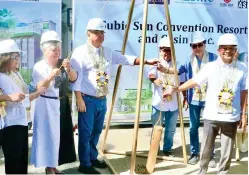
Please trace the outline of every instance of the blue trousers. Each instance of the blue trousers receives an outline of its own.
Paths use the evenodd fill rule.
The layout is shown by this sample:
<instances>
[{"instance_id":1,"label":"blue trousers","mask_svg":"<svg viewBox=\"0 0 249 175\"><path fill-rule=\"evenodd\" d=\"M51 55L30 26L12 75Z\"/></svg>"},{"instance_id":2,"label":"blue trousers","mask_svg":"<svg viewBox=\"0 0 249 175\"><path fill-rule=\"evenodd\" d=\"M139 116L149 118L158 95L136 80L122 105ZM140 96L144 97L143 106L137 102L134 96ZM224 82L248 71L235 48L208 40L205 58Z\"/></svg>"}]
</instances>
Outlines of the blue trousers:
<instances>
[{"instance_id":1,"label":"blue trousers","mask_svg":"<svg viewBox=\"0 0 249 175\"><path fill-rule=\"evenodd\" d=\"M201 106L195 105L190 104L189 106L190 118L190 128L189 132L190 136L190 153L192 154L199 155L200 151L199 144L199 131L198 131L200 124L200 118L201 110L205 107ZM212 152L212 156L214 156L214 143L213 145Z\"/></svg>"},{"instance_id":2,"label":"blue trousers","mask_svg":"<svg viewBox=\"0 0 249 175\"><path fill-rule=\"evenodd\" d=\"M79 137L78 151L80 163L80 166L91 166L91 160L96 160L98 155L97 144L99 140L100 135L102 131L106 112L107 111L106 98L99 99L97 98L87 96L83 96L83 99L85 103L86 107L86 112L79 112L78 115L78 139Z\"/></svg>"},{"instance_id":3,"label":"blue trousers","mask_svg":"<svg viewBox=\"0 0 249 175\"><path fill-rule=\"evenodd\" d=\"M178 114L178 110L172 111L162 111L162 116L161 120L157 123L158 120L160 116L160 110L159 110L152 106L152 114L151 118L153 126L157 124L158 125L162 125L163 120L164 118L164 123L165 127L164 132L164 138L163 151L168 151L172 149L173 143L173 138L175 133L177 120Z\"/></svg>"},{"instance_id":4,"label":"blue trousers","mask_svg":"<svg viewBox=\"0 0 249 175\"><path fill-rule=\"evenodd\" d=\"M200 150L199 147L199 131L198 131L200 124L200 115L201 111L203 108L203 106L200 106L189 104L190 120L190 128L189 132L190 136L190 153L192 154L199 155Z\"/></svg>"}]
</instances>

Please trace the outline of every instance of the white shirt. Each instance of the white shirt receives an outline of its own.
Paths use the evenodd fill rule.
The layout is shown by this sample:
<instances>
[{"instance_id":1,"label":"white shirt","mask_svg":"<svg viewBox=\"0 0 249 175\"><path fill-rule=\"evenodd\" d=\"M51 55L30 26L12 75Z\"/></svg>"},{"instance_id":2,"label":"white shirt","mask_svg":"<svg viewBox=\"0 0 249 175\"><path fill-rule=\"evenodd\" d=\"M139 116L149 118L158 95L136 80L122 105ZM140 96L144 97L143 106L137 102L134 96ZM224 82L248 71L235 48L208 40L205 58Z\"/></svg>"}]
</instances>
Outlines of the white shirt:
<instances>
[{"instance_id":1,"label":"white shirt","mask_svg":"<svg viewBox=\"0 0 249 175\"><path fill-rule=\"evenodd\" d=\"M76 48L72 55L71 64L72 67L77 71L78 75L77 80L73 83L71 85L72 90L77 91L93 96L97 96L96 91L97 85L96 78L96 74L97 70L94 67L90 57L89 56L87 52L87 44L82 45L77 48ZM122 65L133 65L135 60L137 57L133 56L129 56L123 55L121 53L114 51L107 47L104 47L104 57L107 61L107 68L106 72L109 77L109 81L110 80L111 70L111 65L119 64ZM94 48L96 53L97 51L97 54L99 49Z\"/></svg>"},{"instance_id":2,"label":"white shirt","mask_svg":"<svg viewBox=\"0 0 249 175\"><path fill-rule=\"evenodd\" d=\"M12 126L14 125L18 125L27 126L27 117L26 108L21 105L21 102L6 102L7 104L6 108L7 116L4 117L4 127ZM15 93L23 93L20 87L8 76L6 74L0 73L0 87L3 91L3 94L8 95Z\"/></svg>"},{"instance_id":3,"label":"white shirt","mask_svg":"<svg viewBox=\"0 0 249 175\"><path fill-rule=\"evenodd\" d=\"M229 70L231 70L232 64L226 64L219 58L215 61L207 64L193 79L198 85L202 84L207 82L208 84L206 98L206 102L205 107L203 113L203 118L208 120L221 121L231 122L235 122L240 120L241 107L240 106L241 99L240 98L240 91L247 89L247 68L243 62L237 61L237 72L229 75ZM222 114L218 113L218 95L224 83L225 78L221 78L224 76L230 78L234 82L231 86L232 90L234 94L234 97L232 105L232 114Z\"/></svg>"},{"instance_id":4,"label":"white shirt","mask_svg":"<svg viewBox=\"0 0 249 175\"><path fill-rule=\"evenodd\" d=\"M163 101L162 94L163 93L162 90L163 87L161 85L160 87L153 83L152 84L152 106L154 106L157 110L164 111L174 111L178 109L178 106L176 93L173 93L172 96L172 101L168 102L169 101ZM160 78L162 76L160 71L157 70L157 67L153 66L150 67L149 75L153 74L156 78ZM168 67L173 63L169 62L169 63L165 61L165 64L169 66L166 67ZM172 82L175 86L175 82L176 81ZM173 76L175 75L171 75L169 76Z\"/></svg>"},{"instance_id":5,"label":"white shirt","mask_svg":"<svg viewBox=\"0 0 249 175\"><path fill-rule=\"evenodd\" d=\"M53 69L53 68L49 66L45 59L42 60L36 63L33 69L32 78L33 83L35 87L36 87L39 82L44 80L49 77ZM54 86L55 82L54 79L50 84L50 85L47 89L44 95L46 96L55 97L59 97L59 88L55 88Z\"/></svg>"}]
</instances>

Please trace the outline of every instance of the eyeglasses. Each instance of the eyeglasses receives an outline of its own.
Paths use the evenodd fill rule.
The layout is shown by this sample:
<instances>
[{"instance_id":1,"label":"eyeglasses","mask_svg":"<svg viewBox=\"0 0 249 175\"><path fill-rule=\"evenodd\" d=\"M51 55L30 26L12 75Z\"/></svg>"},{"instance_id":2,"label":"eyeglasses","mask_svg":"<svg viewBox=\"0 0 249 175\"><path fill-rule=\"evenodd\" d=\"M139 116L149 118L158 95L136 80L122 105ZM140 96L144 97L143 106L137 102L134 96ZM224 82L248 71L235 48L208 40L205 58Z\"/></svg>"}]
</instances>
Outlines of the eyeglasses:
<instances>
[{"instance_id":1,"label":"eyeglasses","mask_svg":"<svg viewBox=\"0 0 249 175\"><path fill-rule=\"evenodd\" d=\"M90 30L90 32L96 35L103 35L105 32L104 31L96 30Z\"/></svg>"},{"instance_id":2,"label":"eyeglasses","mask_svg":"<svg viewBox=\"0 0 249 175\"><path fill-rule=\"evenodd\" d=\"M199 48L203 47L203 43L199 43L197 44L191 44L191 46L194 50L195 49L198 47Z\"/></svg>"},{"instance_id":3,"label":"eyeglasses","mask_svg":"<svg viewBox=\"0 0 249 175\"><path fill-rule=\"evenodd\" d=\"M20 59L20 55L18 54L13 54L13 56L12 54L10 58L15 60L19 60Z\"/></svg>"},{"instance_id":4,"label":"eyeglasses","mask_svg":"<svg viewBox=\"0 0 249 175\"><path fill-rule=\"evenodd\" d=\"M172 51L171 50L170 48L166 48L163 47L159 48L161 50L159 51L168 52L168 53Z\"/></svg>"},{"instance_id":5,"label":"eyeglasses","mask_svg":"<svg viewBox=\"0 0 249 175\"><path fill-rule=\"evenodd\" d=\"M224 46L220 46L219 49L221 49L223 51L228 51L226 50L232 51L236 50L236 47L227 46L229 47Z\"/></svg>"}]
</instances>

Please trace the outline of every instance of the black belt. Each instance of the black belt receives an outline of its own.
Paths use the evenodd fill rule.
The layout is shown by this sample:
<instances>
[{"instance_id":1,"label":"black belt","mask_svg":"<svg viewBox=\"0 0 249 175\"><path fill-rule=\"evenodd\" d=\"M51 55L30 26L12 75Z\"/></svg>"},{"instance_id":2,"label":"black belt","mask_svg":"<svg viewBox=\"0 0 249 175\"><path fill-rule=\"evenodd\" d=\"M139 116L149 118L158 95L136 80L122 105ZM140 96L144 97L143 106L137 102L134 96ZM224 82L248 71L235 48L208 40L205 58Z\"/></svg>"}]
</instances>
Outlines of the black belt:
<instances>
[{"instance_id":1,"label":"black belt","mask_svg":"<svg viewBox=\"0 0 249 175\"><path fill-rule=\"evenodd\" d=\"M107 96L102 96L96 97L98 96L92 96L87 94L81 93L82 96L86 96L92 98L98 99L102 99L106 97Z\"/></svg>"},{"instance_id":2,"label":"black belt","mask_svg":"<svg viewBox=\"0 0 249 175\"><path fill-rule=\"evenodd\" d=\"M45 98L58 100L60 98L58 97L54 97L50 96L40 95L41 97Z\"/></svg>"}]
</instances>

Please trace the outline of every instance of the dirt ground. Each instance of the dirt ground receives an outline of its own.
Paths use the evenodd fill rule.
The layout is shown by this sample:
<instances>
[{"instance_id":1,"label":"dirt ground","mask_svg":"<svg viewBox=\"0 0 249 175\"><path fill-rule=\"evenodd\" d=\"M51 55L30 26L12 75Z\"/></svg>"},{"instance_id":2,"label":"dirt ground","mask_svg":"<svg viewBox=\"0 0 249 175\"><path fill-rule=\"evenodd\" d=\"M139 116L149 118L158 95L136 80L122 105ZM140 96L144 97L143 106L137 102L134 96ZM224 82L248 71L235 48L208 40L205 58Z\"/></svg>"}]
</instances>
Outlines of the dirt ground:
<instances>
[{"instance_id":1,"label":"dirt ground","mask_svg":"<svg viewBox=\"0 0 249 175\"><path fill-rule=\"evenodd\" d=\"M106 146L106 150L112 150L124 152L125 151L132 151L133 128L121 128L115 127L109 130ZM187 165L181 162L168 161L162 160L157 160L155 171L152 175L179 174L197 174L199 165ZM118 174L129 171L130 167L130 156L118 155L110 154L106 154L106 156L113 167ZM233 157L232 163L228 174L248 174L248 152L240 154L242 160L236 161ZM149 145L151 132L151 127L139 129L137 151L147 154L149 149ZM182 151L182 142L180 129L178 126L174 139L174 144L173 149L174 157L179 158L183 158ZM80 174L77 170L80 161L76 161L76 162L60 166L58 169L67 174ZM220 139L221 138L217 137L215 143L215 159L217 163L219 161L220 153ZM28 170L30 174L44 174L45 172L44 168L36 168L32 165L29 165ZM185 128L185 133L187 152L189 155L189 138L188 127ZM136 157L136 165L145 165L147 159L140 157ZM0 167L0 173L3 174L4 172L3 156L1 152ZM217 174L218 166L215 168L211 168L208 170L208 174ZM106 169L98 169L104 174L111 174L111 172L108 168ZM78 137L75 133L76 152L78 152L77 148L78 146ZM29 141L30 147L32 142L32 130L30 133ZM103 139L103 132L98 146L102 145ZM202 128L201 126L199 136L200 134L200 142L202 137ZM160 151L159 156L164 154ZM160 146L162 149L162 140Z\"/></svg>"}]
</instances>

